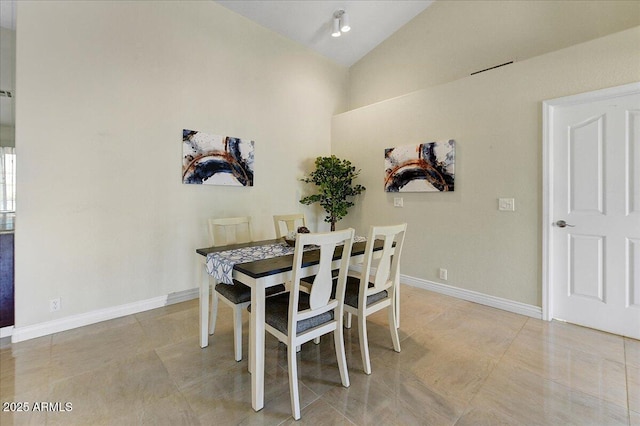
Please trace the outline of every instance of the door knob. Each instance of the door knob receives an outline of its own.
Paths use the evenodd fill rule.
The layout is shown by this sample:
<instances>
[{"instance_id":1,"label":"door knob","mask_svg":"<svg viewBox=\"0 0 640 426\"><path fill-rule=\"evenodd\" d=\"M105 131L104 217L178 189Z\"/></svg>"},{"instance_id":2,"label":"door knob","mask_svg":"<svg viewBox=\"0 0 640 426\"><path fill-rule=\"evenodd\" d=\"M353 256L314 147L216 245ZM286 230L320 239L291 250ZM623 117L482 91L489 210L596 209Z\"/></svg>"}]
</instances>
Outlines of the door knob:
<instances>
[{"instance_id":1,"label":"door knob","mask_svg":"<svg viewBox=\"0 0 640 426\"><path fill-rule=\"evenodd\" d=\"M568 224L566 221L562 220L558 220L555 224L557 226L561 228L570 227L575 227L575 225Z\"/></svg>"}]
</instances>

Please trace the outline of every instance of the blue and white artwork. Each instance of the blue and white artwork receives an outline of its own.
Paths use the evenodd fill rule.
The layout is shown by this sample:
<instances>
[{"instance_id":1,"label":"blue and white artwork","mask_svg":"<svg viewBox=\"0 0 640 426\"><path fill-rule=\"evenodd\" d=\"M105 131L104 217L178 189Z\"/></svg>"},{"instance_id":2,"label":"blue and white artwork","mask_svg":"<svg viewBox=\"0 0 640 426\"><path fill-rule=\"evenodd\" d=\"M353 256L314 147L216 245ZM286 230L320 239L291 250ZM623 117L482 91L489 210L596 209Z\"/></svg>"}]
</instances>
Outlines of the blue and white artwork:
<instances>
[{"instance_id":1,"label":"blue and white artwork","mask_svg":"<svg viewBox=\"0 0 640 426\"><path fill-rule=\"evenodd\" d=\"M455 140L429 142L418 145L406 146L385 149L385 178L384 187L386 192L437 192L454 191Z\"/></svg>"},{"instance_id":2,"label":"blue and white artwork","mask_svg":"<svg viewBox=\"0 0 640 426\"><path fill-rule=\"evenodd\" d=\"M197 184L243 186L253 186L254 178L254 141L248 141L235 137L214 135L192 130L183 129L183 184Z\"/></svg>"}]
</instances>

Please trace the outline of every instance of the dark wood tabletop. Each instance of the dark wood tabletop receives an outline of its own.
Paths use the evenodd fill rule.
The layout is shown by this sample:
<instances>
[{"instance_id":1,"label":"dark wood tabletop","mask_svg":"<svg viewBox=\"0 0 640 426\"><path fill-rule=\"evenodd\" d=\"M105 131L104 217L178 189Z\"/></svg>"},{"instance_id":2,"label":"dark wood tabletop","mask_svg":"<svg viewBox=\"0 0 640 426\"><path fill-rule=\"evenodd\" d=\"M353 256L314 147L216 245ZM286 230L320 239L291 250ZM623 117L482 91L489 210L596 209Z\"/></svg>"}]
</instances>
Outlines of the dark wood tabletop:
<instances>
[{"instance_id":1,"label":"dark wood tabletop","mask_svg":"<svg viewBox=\"0 0 640 426\"><path fill-rule=\"evenodd\" d=\"M293 254L280 256L272 258L236 264L233 269L253 278L259 278L284 272L291 271L293 264ZM255 242L215 247L197 249L196 252L202 256L206 256L211 253L239 248L272 244L283 241L280 239L274 239ZM304 252L302 263L303 267L311 266L319 263L319 250L309 250ZM366 241L353 243L352 250L352 256L364 254L366 245ZM342 254L343 246L337 246L332 259L337 260ZM383 240L376 240L374 246L374 251L382 249L383 244Z\"/></svg>"}]
</instances>

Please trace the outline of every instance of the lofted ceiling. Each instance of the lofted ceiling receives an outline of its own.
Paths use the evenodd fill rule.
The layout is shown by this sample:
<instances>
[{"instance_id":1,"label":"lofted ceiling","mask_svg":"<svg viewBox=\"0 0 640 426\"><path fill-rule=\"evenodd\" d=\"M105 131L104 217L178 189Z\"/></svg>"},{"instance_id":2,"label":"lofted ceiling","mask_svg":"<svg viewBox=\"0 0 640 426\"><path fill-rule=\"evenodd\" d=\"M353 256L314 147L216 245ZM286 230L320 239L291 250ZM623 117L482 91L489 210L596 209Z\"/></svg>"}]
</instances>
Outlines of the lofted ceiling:
<instances>
[{"instance_id":1,"label":"lofted ceiling","mask_svg":"<svg viewBox=\"0 0 640 426\"><path fill-rule=\"evenodd\" d=\"M219 4L269 29L310 48L337 63L348 67L352 65L434 2L431 0L258 0L216 0ZM331 36L334 12L343 9L349 16L351 31L335 38Z\"/></svg>"},{"instance_id":2,"label":"lofted ceiling","mask_svg":"<svg viewBox=\"0 0 640 426\"><path fill-rule=\"evenodd\" d=\"M254 22L305 46L339 64L347 67L352 65L400 28L428 7L434 0L223 0L216 2ZM0 26L14 30L16 26L16 0L0 0ZM352 30L336 38L331 36L334 12L341 9L348 13ZM13 125L13 109L11 99L3 97L0 121L2 125ZM10 83L4 81L4 87L0 88L11 90Z\"/></svg>"},{"instance_id":3,"label":"lofted ceiling","mask_svg":"<svg viewBox=\"0 0 640 426\"><path fill-rule=\"evenodd\" d=\"M396 31L432 4L434 0L216 0L217 3L281 35L299 43L344 66L351 66ZM0 26L14 30L16 25L15 0L0 0ZM352 30L336 38L331 36L333 14L338 10L344 10L348 13Z\"/></svg>"}]
</instances>

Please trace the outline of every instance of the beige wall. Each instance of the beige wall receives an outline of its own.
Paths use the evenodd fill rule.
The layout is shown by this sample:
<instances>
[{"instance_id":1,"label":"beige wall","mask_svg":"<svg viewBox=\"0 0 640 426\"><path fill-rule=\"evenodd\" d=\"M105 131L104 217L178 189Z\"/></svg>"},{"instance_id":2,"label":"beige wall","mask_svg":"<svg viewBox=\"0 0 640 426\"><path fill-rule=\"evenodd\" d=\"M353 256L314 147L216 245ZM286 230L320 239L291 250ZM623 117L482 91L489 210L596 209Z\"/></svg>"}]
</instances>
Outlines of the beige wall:
<instances>
[{"instance_id":1,"label":"beige wall","mask_svg":"<svg viewBox=\"0 0 640 426\"><path fill-rule=\"evenodd\" d=\"M208 245L205 222L208 216L252 215L257 238L273 238L272 214L304 210L298 202L302 184L296 180L311 166L313 157L330 153L331 115L345 110L347 70L209 1L159 2L126 1L54 2L18 2L17 56L17 104L18 194L16 244L16 327L21 327L195 288L194 249ZM255 140L255 187L248 188L183 185L181 181L181 131L185 128ZM61 311L49 314L49 299L61 297Z\"/></svg>"},{"instance_id":2,"label":"beige wall","mask_svg":"<svg viewBox=\"0 0 640 426\"><path fill-rule=\"evenodd\" d=\"M474 72L511 61L520 61L636 26L640 25L640 0L574 0L570 1L544 0L529 1L509 0L438 0L349 69L350 110L436 85L464 78Z\"/></svg>"},{"instance_id":3,"label":"beige wall","mask_svg":"<svg viewBox=\"0 0 640 426\"><path fill-rule=\"evenodd\" d=\"M333 119L332 154L352 160L362 171L360 182L367 187L356 208L339 226L355 226L360 234L371 224L409 222L403 259L403 273L424 283L438 281L438 268L448 268L449 280L444 284L541 307L541 273L542 127L541 108L543 100L625 84L640 80L640 26L478 75L439 85L338 115ZM456 187L453 193L414 193L388 194L383 191L384 148L447 139L456 139ZM515 197L516 212L499 212L496 205L499 197ZM393 199L396 195L404 197L404 208L393 208Z\"/></svg>"},{"instance_id":4,"label":"beige wall","mask_svg":"<svg viewBox=\"0 0 640 426\"><path fill-rule=\"evenodd\" d=\"M387 60L378 48L351 70L351 86L347 81L347 70L211 2L18 2L17 69L18 225L16 235L16 326L22 327L190 289L195 286L193 249L207 244L205 221L208 216L252 214L258 239L273 237L271 214L304 210L317 228L326 229L320 213L297 203L303 188L297 178L310 169L313 157L331 152L351 160L363 170L362 181L369 189L341 226L353 225L363 234L369 224L408 221L410 231L402 272L419 280L437 280L437 267L449 269L449 284L533 305L540 305L541 100L640 80L640 27L486 73L443 84L422 81L420 58L405 77L409 85L394 86L401 75L389 73ZM181 129L188 128L255 139L256 143L256 187L234 188L183 185L180 179ZM393 196L382 192L383 148L449 138L458 140L456 192L448 194L404 194L405 208L393 209ZM347 109L346 88L359 93L359 103L383 102L330 118ZM516 213L499 213L496 207L499 196L516 197ZM48 313L48 300L62 298L62 311ZM389 100L410 90L416 93Z\"/></svg>"}]
</instances>

